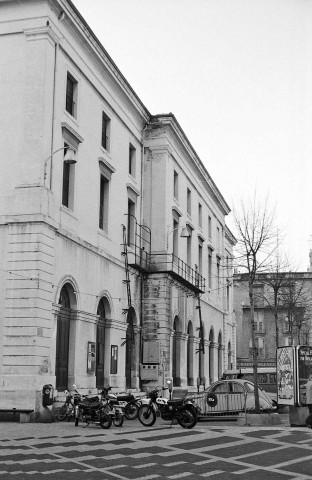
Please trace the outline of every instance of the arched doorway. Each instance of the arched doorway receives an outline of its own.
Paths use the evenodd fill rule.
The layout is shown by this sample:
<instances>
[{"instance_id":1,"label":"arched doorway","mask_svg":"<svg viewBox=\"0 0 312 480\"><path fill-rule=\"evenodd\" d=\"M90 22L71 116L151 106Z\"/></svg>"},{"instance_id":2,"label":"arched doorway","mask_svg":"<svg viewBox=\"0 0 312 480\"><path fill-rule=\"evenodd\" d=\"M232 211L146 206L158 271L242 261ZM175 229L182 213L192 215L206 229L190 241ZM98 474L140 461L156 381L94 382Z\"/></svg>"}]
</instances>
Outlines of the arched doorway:
<instances>
[{"instance_id":1,"label":"arched doorway","mask_svg":"<svg viewBox=\"0 0 312 480\"><path fill-rule=\"evenodd\" d=\"M188 328L187 332L188 336L187 343L187 382L189 386L194 386L193 369L194 347L194 335L192 322L190 321L188 324Z\"/></svg>"},{"instance_id":2,"label":"arched doorway","mask_svg":"<svg viewBox=\"0 0 312 480\"><path fill-rule=\"evenodd\" d=\"M211 384L214 380L214 351L213 347L214 343L214 333L212 327L209 334L209 383Z\"/></svg>"},{"instance_id":3,"label":"arched doorway","mask_svg":"<svg viewBox=\"0 0 312 480\"><path fill-rule=\"evenodd\" d=\"M135 335L134 328L137 323L136 314L134 308L130 306L127 316L127 324L126 339L125 370L126 384L126 388L136 388L135 382L137 357L136 353L137 351L135 340Z\"/></svg>"},{"instance_id":4,"label":"arched doorway","mask_svg":"<svg viewBox=\"0 0 312 480\"><path fill-rule=\"evenodd\" d=\"M67 283L62 287L58 302L61 306L57 318L56 348L55 372L56 378L56 389L62 391L68 389L68 370L69 348L70 326L71 304L71 293L73 296L73 289L71 285Z\"/></svg>"},{"instance_id":5,"label":"arched doorway","mask_svg":"<svg viewBox=\"0 0 312 480\"><path fill-rule=\"evenodd\" d=\"M181 332L181 328L180 321L178 316L175 316L173 324L173 330L172 353L172 368L173 386L180 387L181 385L181 364L180 360L181 350L181 339L179 333Z\"/></svg>"},{"instance_id":6,"label":"arched doorway","mask_svg":"<svg viewBox=\"0 0 312 480\"><path fill-rule=\"evenodd\" d=\"M198 358L198 374L200 385L203 385L204 383L205 372L204 371L204 360L205 358L203 350L204 344L203 330L201 327L199 330L199 339Z\"/></svg>"},{"instance_id":7,"label":"arched doorway","mask_svg":"<svg viewBox=\"0 0 312 480\"><path fill-rule=\"evenodd\" d=\"M97 324L96 333L96 387L101 390L104 386L104 364L105 342L105 320L107 316L109 304L106 298L102 297L99 302L97 310L97 314L100 317Z\"/></svg>"},{"instance_id":8,"label":"arched doorway","mask_svg":"<svg viewBox=\"0 0 312 480\"><path fill-rule=\"evenodd\" d=\"M222 336L221 332L219 332L218 339L218 376L219 380L221 378L223 373L222 358Z\"/></svg>"}]
</instances>

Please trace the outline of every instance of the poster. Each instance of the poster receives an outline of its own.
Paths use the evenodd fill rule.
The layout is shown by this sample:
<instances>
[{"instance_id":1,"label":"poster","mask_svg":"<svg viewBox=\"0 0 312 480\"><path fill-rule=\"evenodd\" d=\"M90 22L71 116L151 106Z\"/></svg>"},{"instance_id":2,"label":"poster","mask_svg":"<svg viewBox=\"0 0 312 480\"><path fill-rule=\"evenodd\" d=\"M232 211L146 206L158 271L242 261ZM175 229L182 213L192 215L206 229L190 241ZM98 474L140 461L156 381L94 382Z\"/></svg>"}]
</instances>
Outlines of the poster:
<instances>
[{"instance_id":1,"label":"poster","mask_svg":"<svg viewBox=\"0 0 312 480\"><path fill-rule=\"evenodd\" d=\"M298 366L299 388L299 401L300 405L306 405L306 384L309 378L310 374L312 374L312 346L298 346Z\"/></svg>"},{"instance_id":2,"label":"poster","mask_svg":"<svg viewBox=\"0 0 312 480\"><path fill-rule=\"evenodd\" d=\"M88 342L87 362L87 373L95 373L95 369L96 353L96 346L95 342Z\"/></svg>"},{"instance_id":3,"label":"poster","mask_svg":"<svg viewBox=\"0 0 312 480\"><path fill-rule=\"evenodd\" d=\"M295 375L295 352L293 347L289 346L279 347L277 350L277 384L278 400L278 404L285 405L295 405L296 400Z\"/></svg>"}]
</instances>

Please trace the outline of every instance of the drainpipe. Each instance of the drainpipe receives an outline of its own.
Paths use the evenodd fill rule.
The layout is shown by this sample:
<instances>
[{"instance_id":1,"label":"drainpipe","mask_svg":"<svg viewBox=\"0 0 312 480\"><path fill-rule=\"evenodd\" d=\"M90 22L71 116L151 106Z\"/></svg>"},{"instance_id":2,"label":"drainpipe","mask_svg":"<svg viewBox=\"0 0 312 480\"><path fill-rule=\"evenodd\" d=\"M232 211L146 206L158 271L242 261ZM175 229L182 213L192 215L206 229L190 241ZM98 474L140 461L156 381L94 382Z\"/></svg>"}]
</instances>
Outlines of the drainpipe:
<instances>
[{"instance_id":1,"label":"drainpipe","mask_svg":"<svg viewBox=\"0 0 312 480\"><path fill-rule=\"evenodd\" d=\"M53 94L52 113L52 118L51 139L51 155L53 154L54 150L54 132L55 112L55 106L56 86L56 71L58 48L59 48L58 43L55 44L54 63L53 86L53 91L52 96ZM53 163L51 159L50 168L50 173L49 188L51 191L52 187L52 167Z\"/></svg>"}]
</instances>

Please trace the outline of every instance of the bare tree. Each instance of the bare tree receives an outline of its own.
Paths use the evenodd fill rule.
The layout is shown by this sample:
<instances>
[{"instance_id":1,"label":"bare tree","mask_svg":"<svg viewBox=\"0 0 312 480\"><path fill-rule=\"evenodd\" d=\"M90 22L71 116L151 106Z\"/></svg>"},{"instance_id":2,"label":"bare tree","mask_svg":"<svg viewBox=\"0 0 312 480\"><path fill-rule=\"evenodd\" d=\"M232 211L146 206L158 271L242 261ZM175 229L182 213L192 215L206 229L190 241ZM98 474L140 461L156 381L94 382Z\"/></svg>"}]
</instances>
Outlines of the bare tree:
<instances>
[{"instance_id":1,"label":"bare tree","mask_svg":"<svg viewBox=\"0 0 312 480\"><path fill-rule=\"evenodd\" d=\"M289 264L288 260L285 256L280 254L279 245L277 245L276 253L272 262L270 261L269 272L261 276L261 281L267 288L264 289L260 295L269 309L273 313L275 325L276 343L276 349L279 345L279 315L281 308L282 301L281 300L283 288L287 285L289 276Z\"/></svg>"},{"instance_id":2,"label":"bare tree","mask_svg":"<svg viewBox=\"0 0 312 480\"><path fill-rule=\"evenodd\" d=\"M291 336L291 344L294 345L296 336L297 344L300 344L301 338L301 333L309 331L310 321L309 321L311 313L312 305L311 287L302 279L300 279L300 274L290 273L288 275L287 281L283 286L281 290L281 305L287 316L290 336Z\"/></svg>"},{"instance_id":3,"label":"bare tree","mask_svg":"<svg viewBox=\"0 0 312 480\"><path fill-rule=\"evenodd\" d=\"M268 198L263 202L254 194L253 198L246 203L241 201L240 208L233 211L237 242L236 247L236 264L238 268L246 273L248 281L248 292L250 305L251 327L251 332L253 359L253 366L255 390L255 409L258 414L260 410L257 372L258 370L258 356L255 331L256 330L254 308L254 283L256 279L256 275L268 269L270 265L272 255L276 248L276 238L277 232L274 225L275 217L275 209L270 209L268 205Z\"/></svg>"}]
</instances>

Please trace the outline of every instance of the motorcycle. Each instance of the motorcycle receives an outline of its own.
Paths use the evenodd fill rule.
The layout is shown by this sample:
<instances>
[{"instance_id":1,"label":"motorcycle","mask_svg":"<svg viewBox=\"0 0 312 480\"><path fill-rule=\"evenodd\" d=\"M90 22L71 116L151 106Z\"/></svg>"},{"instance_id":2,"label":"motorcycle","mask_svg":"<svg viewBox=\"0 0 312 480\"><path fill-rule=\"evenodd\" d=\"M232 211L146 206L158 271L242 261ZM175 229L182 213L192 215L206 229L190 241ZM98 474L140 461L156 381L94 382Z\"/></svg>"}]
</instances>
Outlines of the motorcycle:
<instances>
[{"instance_id":1,"label":"motorcycle","mask_svg":"<svg viewBox=\"0 0 312 480\"><path fill-rule=\"evenodd\" d=\"M134 420L138 415L138 411L141 404L140 398L136 398L133 394L127 393L117 394L109 393L112 387L108 386L102 390L107 398L111 400L117 401L121 405L123 405L123 409L125 418L129 420Z\"/></svg>"},{"instance_id":2,"label":"motorcycle","mask_svg":"<svg viewBox=\"0 0 312 480\"><path fill-rule=\"evenodd\" d=\"M191 429L197 424L197 410L191 399L168 399L160 395L160 390L158 387L149 392L148 397L140 407L138 413L138 418L142 425L151 427L155 423L157 416L162 418L164 420L172 421L171 426L175 420L184 428ZM162 389L166 391L166 388Z\"/></svg>"},{"instance_id":3,"label":"motorcycle","mask_svg":"<svg viewBox=\"0 0 312 480\"><path fill-rule=\"evenodd\" d=\"M126 402L122 402L118 401L117 396L107 393L112 387L102 388L101 395L101 401L104 407L104 411L107 415L111 416L112 421L115 426L120 427L123 425L124 419L124 407L126 406Z\"/></svg>"},{"instance_id":4,"label":"motorcycle","mask_svg":"<svg viewBox=\"0 0 312 480\"><path fill-rule=\"evenodd\" d=\"M100 426L101 428L106 429L110 428L112 424L111 416L106 414L105 412L103 403L100 400L98 396L92 396L92 397L80 394L77 390L76 384L74 386L77 396L74 400L75 406L74 412L75 422L75 426L78 426L79 422L87 423L85 427L92 423Z\"/></svg>"},{"instance_id":5,"label":"motorcycle","mask_svg":"<svg viewBox=\"0 0 312 480\"><path fill-rule=\"evenodd\" d=\"M73 394L65 390L66 399L65 402L60 409L57 414L57 416L58 420L62 421L66 419L67 416L69 422L73 416L74 418L75 402L75 398L76 400L80 398L80 395L77 395L77 393Z\"/></svg>"}]
</instances>

